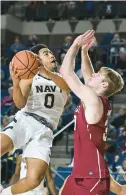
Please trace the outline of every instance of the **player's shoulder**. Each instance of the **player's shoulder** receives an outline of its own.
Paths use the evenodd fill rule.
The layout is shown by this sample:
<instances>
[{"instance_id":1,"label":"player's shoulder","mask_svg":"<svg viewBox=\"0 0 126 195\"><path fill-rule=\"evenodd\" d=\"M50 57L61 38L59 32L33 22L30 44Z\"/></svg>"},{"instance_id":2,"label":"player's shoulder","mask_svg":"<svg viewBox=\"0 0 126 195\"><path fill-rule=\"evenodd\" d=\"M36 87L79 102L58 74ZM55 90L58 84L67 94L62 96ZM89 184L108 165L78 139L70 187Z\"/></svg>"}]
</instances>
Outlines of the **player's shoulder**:
<instances>
[{"instance_id":1,"label":"player's shoulder","mask_svg":"<svg viewBox=\"0 0 126 195\"><path fill-rule=\"evenodd\" d=\"M54 72L54 74L60 77L62 77L62 75L58 72Z\"/></svg>"}]
</instances>

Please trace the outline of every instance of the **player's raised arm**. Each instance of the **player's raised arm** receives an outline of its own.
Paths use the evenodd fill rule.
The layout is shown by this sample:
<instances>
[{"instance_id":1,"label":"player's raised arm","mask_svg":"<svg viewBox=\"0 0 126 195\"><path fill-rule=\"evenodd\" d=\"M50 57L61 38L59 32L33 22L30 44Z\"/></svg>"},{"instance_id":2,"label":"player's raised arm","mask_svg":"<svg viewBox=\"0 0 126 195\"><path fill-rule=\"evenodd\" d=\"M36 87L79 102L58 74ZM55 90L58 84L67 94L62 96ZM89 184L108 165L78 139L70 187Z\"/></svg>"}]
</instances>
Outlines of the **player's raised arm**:
<instances>
[{"instance_id":1,"label":"player's raised arm","mask_svg":"<svg viewBox=\"0 0 126 195\"><path fill-rule=\"evenodd\" d=\"M81 69L83 77L85 81L86 84L87 82L91 77L94 72L94 67L93 69L92 63L88 54L88 52L89 48L93 45L95 41L94 32L93 30L90 30L86 32L85 35L86 35L85 39L88 39L86 40L90 39L90 42L87 43L82 46L81 55L81 60L82 58L81 65Z\"/></svg>"},{"instance_id":2,"label":"player's raised arm","mask_svg":"<svg viewBox=\"0 0 126 195\"><path fill-rule=\"evenodd\" d=\"M40 59L38 57L39 62L41 65L41 73L46 73L47 76L48 74L48 76L60 89L65 91L69 94L71 90L70 89L68 85L65 81L61 76L62 75L60 75L49 70L44 66L43 65Z\"/></svg>"},{"instance_id":3,"label":"player's raised arm","mask_svg":"<svg viewBox=\"0 0 126 195\"><path fill-rule=\"evenodd\" d=\"M59 75L50 71L48 71L49 76L53 81L60 89L65 91L69 94L71 90L70 89L68 85L63 78Z\"/></svg>"},{"instance_id":4,"label":"player's raised arm","mask_svg":"<svg viewBox=\"0 0 126 195\"><path fill-rule=\"evenodd\" d=\"M83 101L86 107L86 113L90 112L90 108L92 111L92 113L90 113L90 120L88 120L88 115L86 119L90 123L97 123L100 118L102 114L102 104L99 98L98 97L97 93L88 86L82 84L82 83L78 78L74 72L74 65L76 54L79 48L80 47L85 44L90 40L85 39L85 34L84 34L77 37L72 45L65 56L62 65L60 69L60 72L64 79L67 83L72 91ZM94 114L97 114L96 113L100 113L95 117L94 118ZM96 120L94 120L92 122L92 118ZM85 114L87 115L89 114Z\"/></svg>"}]
</instances>

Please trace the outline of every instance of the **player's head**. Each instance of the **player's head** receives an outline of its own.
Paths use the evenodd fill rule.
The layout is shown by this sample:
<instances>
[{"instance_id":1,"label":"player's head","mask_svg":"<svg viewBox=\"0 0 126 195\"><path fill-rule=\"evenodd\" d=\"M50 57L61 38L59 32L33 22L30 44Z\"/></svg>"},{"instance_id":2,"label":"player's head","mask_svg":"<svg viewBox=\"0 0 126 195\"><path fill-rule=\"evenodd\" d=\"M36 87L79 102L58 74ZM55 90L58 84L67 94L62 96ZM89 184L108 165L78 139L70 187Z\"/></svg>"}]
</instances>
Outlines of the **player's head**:
<instances>
[{"instance_id":1,"label":"player's head","mask_svg":"<svg viewBox=\"0 0 126 195\"><path fill-rule=\"evenodd\" d=\"M52 50L49 50L47 46L43 44L37 44L37 45L32 47L31 50L31 51L39 56L44 66L48 69L53 71L56 67L57 63L54 55L51 51Z\"/></svg>"},{"instance_id":2,"label":"player's head","mask_svg":"<svg viewBox=\"0 0 126 195\"><path fill-rule=\"evenodd\" d=\"M89 86L99 93L99 94L106 95L104 96L109 97L120 91L123 87L124 86L124 82L120 74L112 69L107 67L102 67L99 71L98 73L94 73L90 79L89 80L87 84Z\"/></svg>"}]
</instances>

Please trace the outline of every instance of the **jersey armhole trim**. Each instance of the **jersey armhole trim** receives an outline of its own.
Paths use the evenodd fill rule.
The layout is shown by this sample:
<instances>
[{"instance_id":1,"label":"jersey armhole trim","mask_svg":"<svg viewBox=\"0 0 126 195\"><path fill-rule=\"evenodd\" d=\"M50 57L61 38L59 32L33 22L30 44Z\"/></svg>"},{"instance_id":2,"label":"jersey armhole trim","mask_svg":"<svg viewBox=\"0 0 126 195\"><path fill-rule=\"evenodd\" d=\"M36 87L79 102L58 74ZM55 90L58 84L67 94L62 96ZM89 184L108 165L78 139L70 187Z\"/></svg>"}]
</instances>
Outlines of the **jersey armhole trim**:
<instances>
[{"instance_id":1,"label":"jersey armhole trim","mask_svg":"<svg viewBox=\"0 0 126 195\"><path fill-rule=\"evenodd\" d=\"M52 80L50 79L45 77L39 73L38 72L38 76L39 76L47 80Z\"/></svg>"}]
</instances>

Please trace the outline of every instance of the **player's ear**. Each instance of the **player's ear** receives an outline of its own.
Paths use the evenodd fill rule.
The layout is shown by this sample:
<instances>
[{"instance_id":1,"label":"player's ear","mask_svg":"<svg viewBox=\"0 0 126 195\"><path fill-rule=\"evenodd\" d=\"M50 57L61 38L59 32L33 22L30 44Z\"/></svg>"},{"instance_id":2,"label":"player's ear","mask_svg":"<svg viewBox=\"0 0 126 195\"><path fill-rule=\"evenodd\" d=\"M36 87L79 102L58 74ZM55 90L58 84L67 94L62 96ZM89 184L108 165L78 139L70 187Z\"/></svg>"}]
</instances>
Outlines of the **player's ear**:
<instances>
[{"instance_id":1,"label":"player's ear","mask_svg":"<svg viewBox=\"0 0 126 195\"><path fill-rule=\"evenodd\" d=\"M43 64L41 59L37 54L37 60L39 64L39 67L43 66Z\"/></svg>"},{"instance_id":2,"label":"player's ear","mask_svg":"<svg viewBox=\"0 0 126 195\"><path fill-rule=\"evenodd\" d=\"M104 88L108 88L109 85L108 82L102 82L102 87Z\"/></svg>"}]
</instances>

